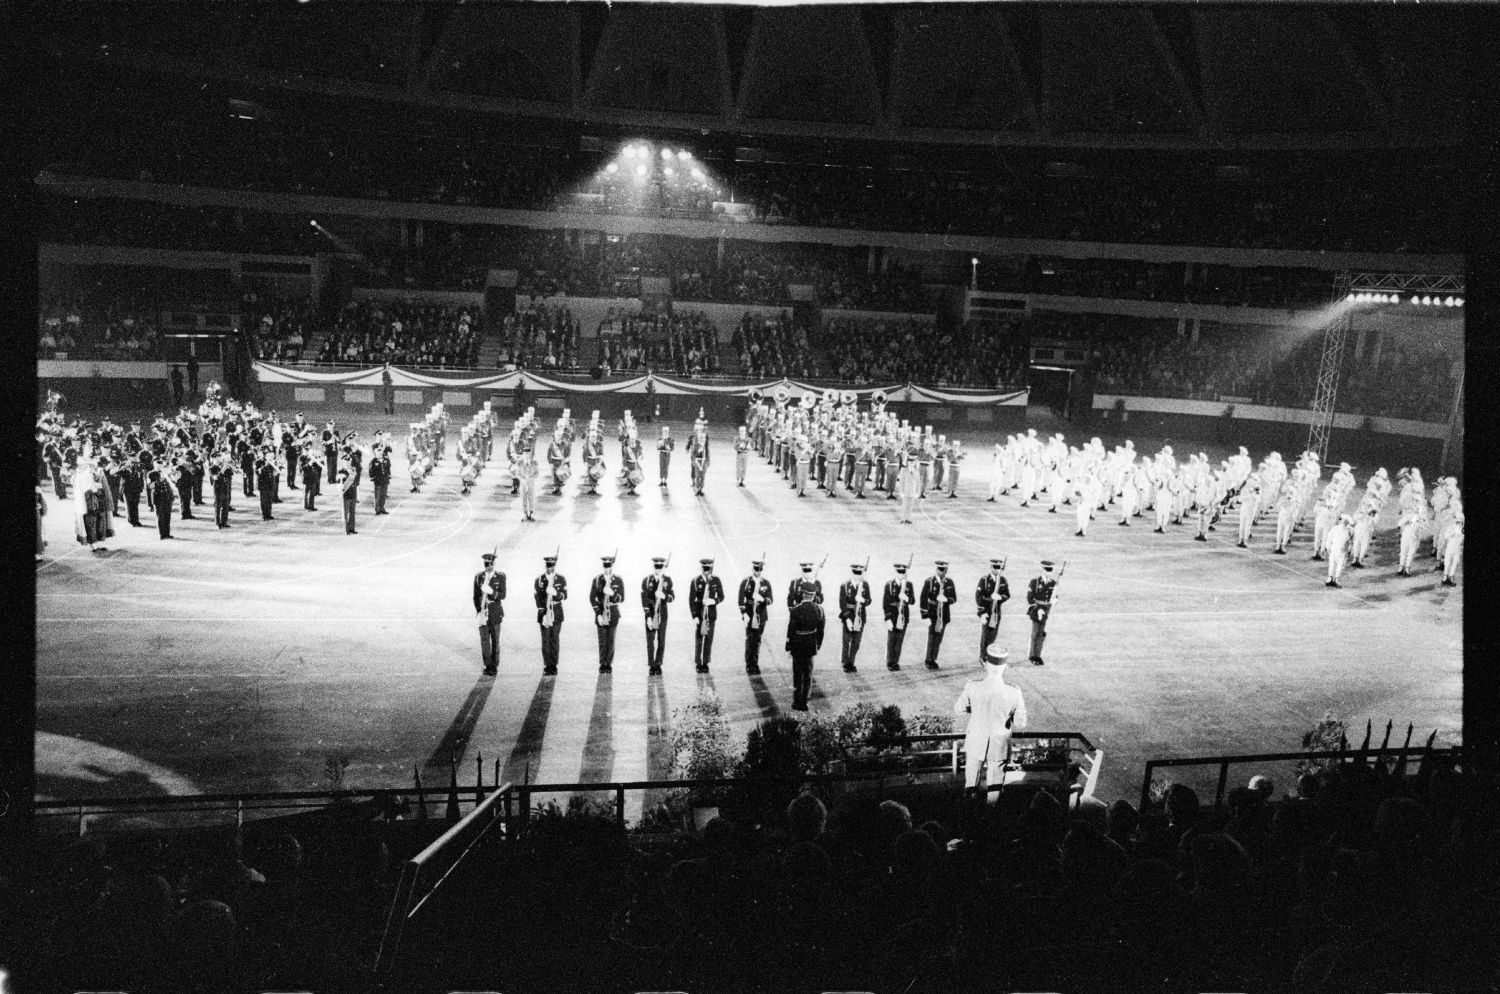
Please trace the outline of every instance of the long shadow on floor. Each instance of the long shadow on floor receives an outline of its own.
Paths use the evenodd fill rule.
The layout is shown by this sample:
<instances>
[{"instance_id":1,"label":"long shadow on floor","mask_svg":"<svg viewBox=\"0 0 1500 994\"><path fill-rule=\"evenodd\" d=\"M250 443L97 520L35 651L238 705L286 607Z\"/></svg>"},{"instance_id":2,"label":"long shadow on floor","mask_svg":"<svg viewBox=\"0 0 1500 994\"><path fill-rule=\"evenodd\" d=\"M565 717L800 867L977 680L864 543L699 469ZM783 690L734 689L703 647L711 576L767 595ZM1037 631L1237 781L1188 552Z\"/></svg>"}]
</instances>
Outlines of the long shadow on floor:
<instances>
[{"instance_id":1,"label":"long shadow on floor","mask_svg":"<svg viewBox=\"0 0 1500 994\"><path fill-rule=\"evenodd\" d=\"M494 686L494 677L482 674L457 713L438 745L424 764L425 768L432 769L444 767L457 760L462 754Z\"/></svg>"},{"instance_id":2,"label":"long shadow on floor","mask_svg":"<svg viewBox=\"0 0 1500 994\"><path fill-rule=\"evenodd\" d=\"M610 673L599 672L580 769L577 779L579 783L608 781L612 774L614 755L612 735L613 726L612 703L612 677Z\"/></svg>"},{"instance_id":3,"label":"long shadow on floor","mask_svg":"<svg viewBox=\"0 0 1500 994\"><path fill-rule=\"evenodd\" d=\"M555 684L555 676L543 675L523 721L515 744L505 765L501 782L520 783L532 780L538 767Z\"/></svg>"}]
</instances>

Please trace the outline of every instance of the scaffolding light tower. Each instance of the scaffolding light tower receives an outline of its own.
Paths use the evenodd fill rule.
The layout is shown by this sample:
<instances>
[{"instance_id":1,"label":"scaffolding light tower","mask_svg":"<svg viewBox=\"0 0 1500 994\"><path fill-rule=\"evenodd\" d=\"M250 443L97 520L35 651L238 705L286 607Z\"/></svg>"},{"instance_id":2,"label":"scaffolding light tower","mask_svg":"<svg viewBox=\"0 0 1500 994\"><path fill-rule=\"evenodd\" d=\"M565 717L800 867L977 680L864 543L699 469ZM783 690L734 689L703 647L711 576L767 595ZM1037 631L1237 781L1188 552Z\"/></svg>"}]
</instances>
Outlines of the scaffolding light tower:
<instances>
[{"instance_id":1,"label":"scaffolding light tower","mask_svg":"<svg viewBox=\"0 0 1500 994\"><path fill-rule=\"evenodd\" d=\"M1464 277L1455 274L1401 273L1345 270L1336 273L1331 302L1335 305L1344 304L1325 330L1323 349L1311 408L1312 412L1307 448L1318 455L1320 463L1326 463L1328 445L1335 417L1340 373L1347 336L1352 324L1353 304L1351 297L1356 294L1395 295L1397 301L1386 306L1397 306L1411 294L1414 303L1417 295L1456 297L1460 307L1465 289ZM1445 464L1448 445L1445 441Z\"/></svg>"}]
</instances>

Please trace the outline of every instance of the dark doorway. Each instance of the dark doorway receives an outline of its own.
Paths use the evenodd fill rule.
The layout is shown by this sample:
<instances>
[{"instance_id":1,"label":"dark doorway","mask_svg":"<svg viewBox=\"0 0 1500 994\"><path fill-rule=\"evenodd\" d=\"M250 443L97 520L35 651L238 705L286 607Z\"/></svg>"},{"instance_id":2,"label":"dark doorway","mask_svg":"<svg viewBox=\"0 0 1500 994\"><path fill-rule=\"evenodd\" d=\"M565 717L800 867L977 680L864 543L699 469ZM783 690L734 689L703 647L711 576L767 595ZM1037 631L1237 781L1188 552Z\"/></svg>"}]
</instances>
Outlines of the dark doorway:
<instances>
[{"instance_id":1,"label":"dark doorway","mask_svg":"<svg viewBox=\"0 0 1500 994\"><path fill-rule=\"evenodd\" d=\"M1044 407L1057 417L1070 418L1070 400L1073 375L1075 371L1058 367L1045 367L1033 365L1028 369L1028 380L1030 388L1029 407Z\"/></svg>"}]
</instances>

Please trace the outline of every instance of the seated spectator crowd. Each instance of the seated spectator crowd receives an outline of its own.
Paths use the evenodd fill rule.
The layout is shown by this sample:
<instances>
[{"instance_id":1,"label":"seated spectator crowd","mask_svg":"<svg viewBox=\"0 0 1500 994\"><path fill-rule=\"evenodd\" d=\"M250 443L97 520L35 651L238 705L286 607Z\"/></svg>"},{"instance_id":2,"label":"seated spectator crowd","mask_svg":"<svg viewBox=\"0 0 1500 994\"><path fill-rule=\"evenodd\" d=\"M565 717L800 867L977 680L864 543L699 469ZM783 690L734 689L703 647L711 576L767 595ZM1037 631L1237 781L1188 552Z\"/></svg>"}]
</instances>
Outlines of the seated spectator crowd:
<instances>
[{"instance_id":1,"label":"seated spectator crowd","mask_svg":"<svg viewBox=\"0 0 1500 994\"><path fill-rule=\"evenodd\" d=\"M477 308L449 306L397 300L351 300L340 312L333 330L314 361L329 363L367 364L388 362L403 365L472 368L477 365L479 352L479 316Z\"/></svg>"},{"instance_id":2,"label":"seated spectator crowd","mask_svg":"<svg viewBox=\"0 0 1500 994\"><path fill-rule=\"evenodd\" d=\"M858 384L912 382L941 387L1016 387L1024 385L1027 362L1027 338L1014 322L971 320L956 328L938 326L931 322L835 318L827 322L816 343L823 350L838 379Z\"/></svg>"},{"instance_id":3,"label":"seated spectator crowd","mask_svg":"<svg viewBox=\"0 0 1500 994\"><path fill-rule=\"evenodd\" d=\"M617 313L612 307L598 327L599 355L594 371L597 378L615 373L636 373L650 370L686 376L713 376L722 373L719 361L717 325L701 312L685 311L650 315Z\"/></svg>"},{"instance_id":4,"label":"seated spectator crowd","mask_svg":"<svg viewBox=\"0 0 1500 994\"><path fill-rule=\"evenodd\" d=\"M157 308L148 304L132 305L127 299L103 298L103 302L91 304L82 294L68 299L44 300L40 308L38 348L39 358L133 360L157 358Z\"/></svg>"},{"instance_id":5,"label":"seated spectator crowd","mask_svg":"<svg viewBox=\"0 0 1500 994\"><path fill-rule=\"evenodd\" d=\"M556 307L534 297L524 309L504 316L498 329L502 347L496 366L506 371L525 368L551 370L574 370L578 369L579 327L576 317L565 307Z\"/></svg>"},{"instance_id":6,"label":"seated spectator crowd","mask_svg":"<svg viewBox=\"0 0 1500 994\"><path fill-rule=\"evenodd\" d=\"M1302 774L1284 795L1266 775L1230 790L1222 807L1208 807L1184 784L1169 785L1147 809L1089 799L1070 809L1049 790L1025 785L1004 789L991 804L917 787L801 795L756 817L725 810L698 834L622 832L610 811L572 804L565 818L539 809L520 838L479 853L450 884L461 909L486 921L486 935L442 930L443 940L402 947L434 990L552 988L563 956L573 979L597 989L975 992L993 990L1464 990L1493 970L1491 926L1500 888L1500 821L1489 774L1457 770L1450 758L1424 757L1415 772L1355 760ZM271 989L367 989L393 882L393 848L420 849L412 824L333 813L238 831L75 839L43 856L32 946L57 989L238 992Z\"/></svg>"}]
</instances>

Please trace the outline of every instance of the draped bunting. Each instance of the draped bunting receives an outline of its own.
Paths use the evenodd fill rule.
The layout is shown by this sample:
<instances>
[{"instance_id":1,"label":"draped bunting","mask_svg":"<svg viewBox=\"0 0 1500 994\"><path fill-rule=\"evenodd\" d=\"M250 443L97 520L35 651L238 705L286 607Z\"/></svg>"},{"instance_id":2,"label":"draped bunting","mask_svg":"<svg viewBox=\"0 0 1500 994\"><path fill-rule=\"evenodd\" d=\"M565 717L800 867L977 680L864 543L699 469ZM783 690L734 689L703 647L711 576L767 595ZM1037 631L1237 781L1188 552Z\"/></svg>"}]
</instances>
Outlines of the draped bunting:
<instances>
[{"instance_id":1,"label":"draped bunting","mask_svg":"<svg viewBox=\"0 0 1500 994\"><path fill-rule=\"evenodd\" d=\"M573 380L550 377L528 370L464 378L430 375L391 366L391 378L395 387L433 387L454 390L513 390L523 383L527 390L596 393L608 392L646 394L648 379L654 380L655 390L661 395L746 396L755 389L769 396L785 385L793 399L809 395L820 397L831 388L785 378L730 384L706 383L664 375L639 375L609 380ZM921 403L970 406L1023 405L1027 402L1027 390L1003 391L940 389L913 384L891 384L833 388L841 393L851 392L866 403L875 391L883 390L891 402ZM253 367L261 383L379 387L382 383L382 367L372 367L334 372L319 372L258 361Z\"/></svg>"}]
</instances>

